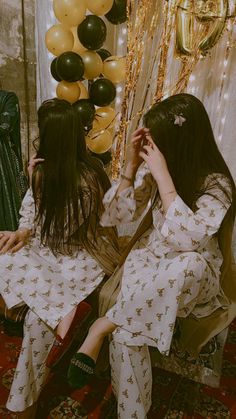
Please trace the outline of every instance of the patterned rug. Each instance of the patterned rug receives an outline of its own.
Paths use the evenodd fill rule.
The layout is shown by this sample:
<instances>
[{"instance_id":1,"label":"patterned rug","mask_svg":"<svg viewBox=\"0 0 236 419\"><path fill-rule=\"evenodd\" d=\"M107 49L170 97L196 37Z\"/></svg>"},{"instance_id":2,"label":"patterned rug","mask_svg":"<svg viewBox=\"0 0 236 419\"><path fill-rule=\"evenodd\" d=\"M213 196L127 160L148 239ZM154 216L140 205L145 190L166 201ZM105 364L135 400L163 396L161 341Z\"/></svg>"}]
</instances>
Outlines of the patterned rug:
<instances>
[{"instance_id":1,"label":"patterned rug","mask_svg":"<svg viewBox=\"0 0 236 419\"><path fill-rule=\"evenodd\" d=\"M152 419L199 419L203 418L212 419L236 419L236 320L231 326L224 352L223 370L220 388L215 389L195 383L187 379L156 368L153 371L154 380L153 393L153 405L148 417ZM116 419L116 403L109 382L109 377L97 378L89 385L78 391L71 390L66 381L67 360L52 375L40 398L38 409L37 419L61 419L65 418L78 419ZM0 324L0 419L13 419L17 417L6 410L5 404L20 348L21 337L8 336L4 333L2 324Z\"/></svg>"}]
</instances>

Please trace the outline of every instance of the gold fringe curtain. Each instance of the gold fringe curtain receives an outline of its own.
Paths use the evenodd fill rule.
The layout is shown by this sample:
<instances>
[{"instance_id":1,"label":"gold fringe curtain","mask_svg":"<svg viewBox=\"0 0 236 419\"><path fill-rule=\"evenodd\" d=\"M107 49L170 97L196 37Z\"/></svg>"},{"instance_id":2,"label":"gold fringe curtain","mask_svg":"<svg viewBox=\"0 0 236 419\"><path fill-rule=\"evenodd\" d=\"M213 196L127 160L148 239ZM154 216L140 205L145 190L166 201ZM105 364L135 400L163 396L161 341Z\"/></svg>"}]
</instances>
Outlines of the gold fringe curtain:
<instances>
[{"instance_id":1,"label":"gold fringe curtain","mask_svg":"<svg viewBox=\"0 0 236 419\"><path fill-rule=\"evenodd\" d=\"M126 67L127 73L123 99L120 110L120 118L115 140L112 168L112 177L115 179L119 177L124 161L128 141L130 134L139 124L142 117L152 104L170 95L187 90L189 79L197 64L202 62L211 49L217 42L221 42L221 37L226 31L231 49L232 45L232 29L235 25L235 1L227 0L205 1L199 0L195 1L191 0L157 0L127 0L128 21L127 28L127 63Z\"/></svg>"}]
</instances>

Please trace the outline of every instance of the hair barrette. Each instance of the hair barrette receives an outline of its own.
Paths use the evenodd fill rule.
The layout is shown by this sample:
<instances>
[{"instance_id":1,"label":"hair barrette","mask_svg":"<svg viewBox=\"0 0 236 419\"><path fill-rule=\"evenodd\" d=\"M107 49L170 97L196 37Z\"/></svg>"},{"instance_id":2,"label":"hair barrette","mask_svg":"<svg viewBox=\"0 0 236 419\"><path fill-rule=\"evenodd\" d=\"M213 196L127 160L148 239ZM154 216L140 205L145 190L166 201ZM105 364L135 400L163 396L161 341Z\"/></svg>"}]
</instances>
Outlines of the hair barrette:
<instances>
[{"instance_id":1,"label":"hair barrette","mask_svg":"<svg viewBox=\"0 0 236 419\"><path fill-rule=\"evenodd\" d=\"M174 121L174 125L177 125L181 127L182 125L186 120L187 119L182 116L184 115L174 115L175 120Z\"/></svg>"}]
</instances>

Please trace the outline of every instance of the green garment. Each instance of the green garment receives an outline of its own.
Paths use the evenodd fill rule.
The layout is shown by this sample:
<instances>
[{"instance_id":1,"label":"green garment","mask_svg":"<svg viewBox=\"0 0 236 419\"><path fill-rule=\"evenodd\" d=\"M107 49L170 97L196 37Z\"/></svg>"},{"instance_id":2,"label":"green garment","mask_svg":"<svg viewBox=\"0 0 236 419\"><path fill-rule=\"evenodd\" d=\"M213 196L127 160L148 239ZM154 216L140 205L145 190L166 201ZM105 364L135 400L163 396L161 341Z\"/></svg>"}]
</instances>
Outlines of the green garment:
<instances>
[{"instance_id":1,"label":"green garment","mask_svg":"<svg viewBox=\"0 0 236 419\"><path fill-rule=\"evenodd\" d=\"M0 90L0 231L8 230L13 231L17 229L19 217L19 211L22 199L26 191L27 185L27 181L23 171L22 157L21 152L20 129L20 117L19 104L16 93Z\"/></svg>"}]
</instances>

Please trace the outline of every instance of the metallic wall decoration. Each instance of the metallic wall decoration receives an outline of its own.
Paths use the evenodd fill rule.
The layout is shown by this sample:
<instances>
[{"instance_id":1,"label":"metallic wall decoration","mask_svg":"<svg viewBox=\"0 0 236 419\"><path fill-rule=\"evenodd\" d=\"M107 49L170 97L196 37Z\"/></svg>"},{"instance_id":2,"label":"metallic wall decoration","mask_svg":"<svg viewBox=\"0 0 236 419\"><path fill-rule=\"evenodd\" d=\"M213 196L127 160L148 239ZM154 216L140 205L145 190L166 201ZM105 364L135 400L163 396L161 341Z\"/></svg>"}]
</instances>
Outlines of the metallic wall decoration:
<instances>
[{"instance_id":1,"label":"metallic wall decoration","mask_svg":"<svg viewBox=\"0 0 236 419\"><path fill-rule=\"evenodd\" d=\"M182 0L178 3L176 17L176 50L181 54L188 55L192 55L197 48L201 51L204 56L218 41L225 27L227 17L228 5L228 0L214 0L216 1L209 0L205 1L201 0ZM201 40L199 41L195 34L199 32L199 28L202 33ZM198 43L196 46L196 40Z\"/></svg>"}]
</instances>

